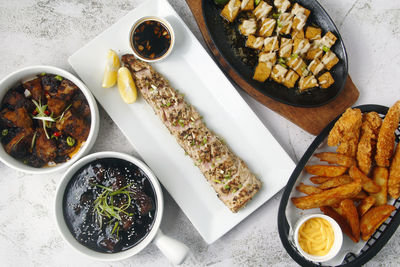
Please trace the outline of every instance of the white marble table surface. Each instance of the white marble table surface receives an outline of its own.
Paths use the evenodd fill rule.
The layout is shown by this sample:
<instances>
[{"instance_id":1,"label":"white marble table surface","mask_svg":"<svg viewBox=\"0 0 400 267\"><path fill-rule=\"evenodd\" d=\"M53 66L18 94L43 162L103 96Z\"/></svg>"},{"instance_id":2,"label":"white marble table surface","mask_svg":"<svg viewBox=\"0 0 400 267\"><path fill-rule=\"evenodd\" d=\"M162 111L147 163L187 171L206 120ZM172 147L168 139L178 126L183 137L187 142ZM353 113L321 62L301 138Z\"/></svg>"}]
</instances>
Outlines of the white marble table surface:
<instances>
[{"instance_id":1,"label":"white marble table surface","mask_svg":"<svg viewBox=\"0 0 400 267\"><path fill-rule=\"evenodd\" d=\"M106 29L129 11L139 5L144 0L35 0L0 0L0 78L21 67L37 64L47 64L73 71L66 61L69 55ZM34 176L15 171L0 163L0 266L166 266L170 265L153 244L149 246L136 256L124 261L110 264L93 261L77 253L63 241L54 224L53 201L55 190L61 174ZM349 58L349 73L360 91L360 97L356 104L376 103L389 106L400 97L399 75L400 71L400 1L386 0L320 0L338 27L345 42ZM226 235L211 245L206 244L170 196L165 192L166 203L165 214L161 228L165 233L182 241L191 249L192 255L185 265L208 266L296 266L281 244L278 235L276 218L281 192L274 197ZM297 162L314 137L258 103L243 93L245 99L293 159ZM113 150L138 155L106 113L100 107L101 129L93 151ZM400 266L400 231L397 232L384 247L366 266ZM168 0L202 43L202 38L190 11L184 0Z\"/></svg>"}]
</instances>

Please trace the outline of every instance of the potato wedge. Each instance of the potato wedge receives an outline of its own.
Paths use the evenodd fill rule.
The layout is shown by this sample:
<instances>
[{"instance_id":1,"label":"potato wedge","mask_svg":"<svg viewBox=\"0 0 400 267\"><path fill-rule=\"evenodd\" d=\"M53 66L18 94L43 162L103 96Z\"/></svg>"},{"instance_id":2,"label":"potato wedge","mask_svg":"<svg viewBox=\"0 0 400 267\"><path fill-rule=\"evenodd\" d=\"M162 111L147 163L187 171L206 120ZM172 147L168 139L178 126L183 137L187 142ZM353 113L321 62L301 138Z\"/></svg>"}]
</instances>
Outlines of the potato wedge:
<instances>
[{"instance_id":1,"label":"potato wedge","mask_svg":"<svg viewBox=\"0 0 400 267\"><path fill-rule=\"evenodd\" d=\"M369 178L355 166L352 166L349 170L349 172L350 176L354 179L361 179L362 183L362 188L366 191L370 193L377 193L381 190L380 186L375 183L374 181Z\"/></svg>"},{"instance_id":2,"label":"potato wedge","mask_svg":"<svg viewBox=\"0 0 400 267\"><path fill-rule=\"evenodd\" d=\"M336 187L347 184L352 182L353 180L350 176L346 175L342 176L340 176L331 178L325 182L319 185L318 188L323 190Z\"/></svg>"},{"instance_id":3,"label":"potato wedge","mask_svg":"<svg viewBox=\"0 0 400 267\"><path fill-rule=\"evenodd\" d=\"M321 184L329 180L330 179L332 179L332 177L315 176L314 176L312 177L310 177L310 181L315 184Z\"/></svg>"},{"instance_id":4,"label":"potato wedge","mask_svg":"<svg viewBox=\"0 0 400 267\"><path fill-rule=\"evenodd\" d=\"M336 164L341 166L350 167L357 164L354 158L341 154L333 152L323 152L321 153L317 153L314 155L322 161L325 161L331 164Z\"/></svg>"},{"instance_id":5,"label":"potato wedge","mask_svg":"<svg viewBox=\"0 0 400 267\"><path fill-rule=\"evenodd\" d=\"M292 199L293 204L298 208L303 209L308 209L315 208L323 206L328 206L333 205L340 202L345 199L355 197L361 190L361 185L360 181L354 181L354 182L331 189L326 190L320 193L315 194L308 196L293 198Z\"/></svg>"},{"instance_id":6,"label":"potato wedge","mask_svg":"<svg viewBox=\"0 0 400 267\"><path fill-rule=\"evenodd\" d=\"M367 193L364 191L362 190L352 199L357 201L362 200L368 197Z\"/></svg>"},{"instance_id":7,"label":"potato wedge","mask_svg":"<svg viewBox=\"0 0 400 267\"><path fill-rule=\"evenodd\" d=\"M302 183L300 183L296 188L298 191L303 193L307 195L311 195L319 193L321 193L323 190L316 187L310 185L306 185Z\"/></svg>"},{"instance_id":8,"label":"potato wedge","mask_svg":"<svg viewBox=\"0 0 400 267\"><path fill-rule=\"evenodd\" d=\"M400 196L400 146L398 145L397 145L393 159L390 168L390 173L388 183L388 192L391 197L395 199L399 198Z\"/></svg>"},{"instance_id":9,"label":"potato wedge","mask_svg":"<svg viewBox=\"0 0 400 267\"><path fill-rule=\"evenodd\" d=\"M381 187L381 189L378 193L372 194L370 195L376 198L375 206L380 206L386 204L387 204L387 194L388 178L389 174L388 170L384 167L379 167L379 166L374 168L372 173L372 177L375 183Z\"/></svg>"},{"instance_id":10,"label":"potato wedge","mask_svg":"<svg viewBox=\"0 0 400 267\"><path fill-rule=\"evenodd\" d=\"M359 242L353 237L351 229L347 222L345 218L338 213L333 209L331 207L323 206L324 207L320 207L321 212L322 212L326 215L334 219L339 225L343 232L344 233L354 242Z\"/></svg>"},{"instance_id":11,"label":"potato wedge","mask_svg":"<svg viewBox=\"0 0 400 267\"><path fill-rule=\"evenodd\" d=\"M385 204L381 206L375 207L371 209L365 214L361 217L360 226L362 240L367 241L371 236L379 227L391 214L396 208L394 206Z\"/></svg>"},{"instance_id":12,"label":"potato wedge","mask_svg":"<svg viewBox=\"0 0 400 267\"><path fill-rule=\"evenodd\" d=\"M319 176L332 177L340 176L341 175L345 173L347 169L347 167L342 166L322 165L308 165L304 167L306 168L305 169L308 173Z\"/></svg>"},{"instance_id":13,"label":"potato wedge","mask_svg":"<svg viewBox=\"0 0 400 267\"><path fill-rule=\"evenodd\" d=\"M362 200L362 201L358 206L357 208L359 216L361 217L374 205L376 201L375 197L371 196L369 196Z\"/></svg>"},{"instance_id":14,"label":"potato wedge","mask_svg":"<svg viewBox=\"0 0 400 267\"><path fill-rule=\"evenodd\" d=\"M343 216L347 221L351 229L353 237L355 238L356 242L358 242L360 237L360 231L359 216L356 208L352 200L348 199L346 199L341 202L340 206L342 213Z\"/></svg>"}]
</instances>

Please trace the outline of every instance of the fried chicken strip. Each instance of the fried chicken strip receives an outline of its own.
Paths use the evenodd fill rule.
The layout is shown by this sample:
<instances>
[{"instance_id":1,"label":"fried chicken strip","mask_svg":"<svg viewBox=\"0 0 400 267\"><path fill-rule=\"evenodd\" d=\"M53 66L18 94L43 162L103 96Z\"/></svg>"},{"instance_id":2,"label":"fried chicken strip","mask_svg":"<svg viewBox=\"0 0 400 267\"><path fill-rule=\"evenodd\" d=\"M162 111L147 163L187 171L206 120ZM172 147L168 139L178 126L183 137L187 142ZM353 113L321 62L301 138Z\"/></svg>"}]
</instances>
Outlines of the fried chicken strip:
<instances>
[{"instance_id":1,"label":"fried chicken strip","mask_svg":"<svg viewBox=\"0 0 400 267\"><path fill-rule=\"evenodd\" d=\"M400 196L400 147L398 144L391 164L389 177L388 184L388 192L391 197L395 199L399 198Z\"/></svg>"},{"instance_id":2,"label":"fried chicken strip","mask_svg":"<svg viewBox=\"0 0 400 267\"><path fill-rule=\"evenodd\" d=\"M356 156L357 148L358 143L360 134L360 130L362 123L362 112L358 109L354 109L348 108L339 119L335 124L331 131L328 137L328 146L334 146L338 145L337 152L349 156L354 157Z\"/></svg>"},{"instance_id":3,"label":"fried chicken strip","mask_svg":"<svg viewBox=\"0 0 400 267\"><path fill-rule=\"evenodd\" d=\"M391 158L393 154L395 142L395 130L399 127L400 115L400 101L397 101L389 110L386 115L379 132L377 144L377 151L375 159L377 165L383 167L389 167Z\"/></svg>"},{"instance_id":4,"label":"fried chicken strip","mask_svg":"<svg viewBox=\"0 0 400 267\"><path fill-rule=\"evenodd\" d=\"M357 153L356 157L359 169L365 174L368 175L370 171L372 163L372 155L375 149L376 145L376 141L378 138L379 130L382 124L382 120L379 115L375 112L370 112L363 115L363 120L361 128L361 137L357 149Z\"/></svg>"}]
</instances>

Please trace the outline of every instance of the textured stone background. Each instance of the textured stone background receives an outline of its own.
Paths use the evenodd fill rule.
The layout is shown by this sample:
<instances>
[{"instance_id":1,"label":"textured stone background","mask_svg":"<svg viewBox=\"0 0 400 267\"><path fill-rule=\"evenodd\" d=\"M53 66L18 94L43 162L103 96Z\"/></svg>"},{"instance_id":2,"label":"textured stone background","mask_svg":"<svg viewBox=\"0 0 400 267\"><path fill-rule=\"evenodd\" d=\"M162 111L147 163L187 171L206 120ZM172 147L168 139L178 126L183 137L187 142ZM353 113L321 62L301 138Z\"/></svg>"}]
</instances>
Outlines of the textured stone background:
<instances>
[{"instance_id":1,"label":"textured stone background","mask_svg":"<svg viewBox=\"0 0 400 267\"><path fill-rule=\"evenodd\" d=\"M72 71L66 60L71 54L115 22L126 13L140 4L143 0L105 0L97 1L75 0L34 1L22 0L15 1L0 0L0 53L1 57L0 78L21 67L37 64L53 65ZM155 266L170 265L153 244L149 246L135 257L118 263L108 264L91 261L72 250L62 239L55 228L53 209L53 197L61 174L38 176L27 175L10 169L0 162L0 266L42 266L46 265L69 266ZM374 103L391 106L400 95L398 75L400 71L400 2L391 0L374 1L370 0L320 0L338 26L346 45L349 58L350 73L361 94L358 104ZM276 217L281 193L277 195L230 232L210 246L205 243L170 196L165 191L166 201L165 217L161 228L165 233L186 243L193 253L185 265L242 266L296 266L282 246L277 233ZM268 128L295 161L299 159L314 138L297 127L243 94L245 99L257 113ZM101 107L101 129L93 151L113 150L137 155L134 150ZM400 266L400 235L398 231L377 256L369 262L367 266ZM184 0L168 0L202 43L201 36L189 9Z\"/></svg>"}]
</instances>

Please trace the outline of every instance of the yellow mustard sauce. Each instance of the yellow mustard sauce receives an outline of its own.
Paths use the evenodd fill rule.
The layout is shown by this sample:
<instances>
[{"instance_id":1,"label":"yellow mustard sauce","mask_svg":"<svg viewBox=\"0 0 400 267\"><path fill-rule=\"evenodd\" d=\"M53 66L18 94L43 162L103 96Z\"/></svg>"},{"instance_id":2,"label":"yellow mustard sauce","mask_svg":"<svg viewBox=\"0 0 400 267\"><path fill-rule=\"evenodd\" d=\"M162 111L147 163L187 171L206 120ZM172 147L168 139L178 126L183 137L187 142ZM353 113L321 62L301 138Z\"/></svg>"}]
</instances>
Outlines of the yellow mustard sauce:
<instances>
[{"instance_id":1,"label":"yellow mustard sauce","mask_svg":"<svg viewBox=\"0 0 400 267\"><path fill-rule=\"evenodd\" d=\"M326 220L322 218L311 218L302 224L299 230L298 235L298 240L301 247L305 252L311 255L318 256L323 256L327 254L333 246L334 240L334 231L330 223Z\"/></svg>"}]
</instances>

